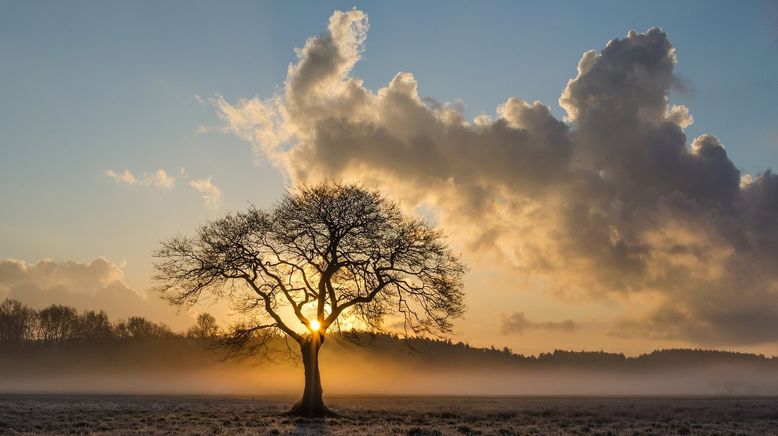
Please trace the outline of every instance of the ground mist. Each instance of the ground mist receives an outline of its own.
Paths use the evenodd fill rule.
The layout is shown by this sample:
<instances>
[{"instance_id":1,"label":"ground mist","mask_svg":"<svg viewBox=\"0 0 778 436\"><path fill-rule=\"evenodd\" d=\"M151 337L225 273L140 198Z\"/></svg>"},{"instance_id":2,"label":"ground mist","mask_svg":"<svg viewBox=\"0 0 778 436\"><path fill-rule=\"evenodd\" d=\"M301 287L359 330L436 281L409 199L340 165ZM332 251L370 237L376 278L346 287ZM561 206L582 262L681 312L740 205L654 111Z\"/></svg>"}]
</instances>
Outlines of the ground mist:
<instances>
[{"instance_id":1,"label":"ground mist","mask_svg":"<svg viewBox=\"0 0 778 436\"><path fill-rule=\"evenodd\" d=\"M321 366L325 396L366 395L520 396L534 395L625 396L692 395L734 395L763 396L778 395L778 359L748 354L695 350L667 350L630 358L619 354L595 352L557 352L528 357L514 354L506 350L481 349L446 341L403 340L390 335L331 335L322 349ZM0 355L0 394L92 394L296 396L302 391L303 370L294 347L287 348L282 340L275 341L267 351L228 360L223 350L214 347L211 341L174 337L147 339L121 339L87 343L39 344L3 349Z\"/></svg>"}]
</instances>

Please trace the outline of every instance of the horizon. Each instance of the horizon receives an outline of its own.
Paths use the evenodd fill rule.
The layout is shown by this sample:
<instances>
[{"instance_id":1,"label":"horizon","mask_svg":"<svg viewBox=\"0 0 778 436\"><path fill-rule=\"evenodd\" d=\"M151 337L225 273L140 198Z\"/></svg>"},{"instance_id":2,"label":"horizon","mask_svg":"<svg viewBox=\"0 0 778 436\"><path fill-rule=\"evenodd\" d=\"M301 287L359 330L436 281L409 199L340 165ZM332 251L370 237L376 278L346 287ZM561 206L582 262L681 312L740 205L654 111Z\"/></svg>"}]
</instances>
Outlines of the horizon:
<instances>
[{"instance_id":1,"label":"horizon","mask_svg":"<svg viewBox=\"0 0 778 436\"><path fill-rule=\"evenodd\" d=\"M587 5L462 5L456 9L422 4L410 18L402 12L410 5L270 4L239 3L182 8L145 2L107 6L83 1L65 11L54 3L12 3L0 20L0 94L8 96L0 105L0 200L5 206L0 224L0 300L13 297L36 309L55 304L106 311L112 319L137 315L184 330L199 312L213 313L224 327L234 319L226 305L209 300L180 313L152 291L152 253L166 237L193 234L199 225L253 205L266 210L297 184L336 180L378 187L407 214L423 218L442 230L469 270L464 277L465 318L455 320L450 338L480 347L509 347L519 354L534 355L553 349L598 349L632 356L658 349L703 348L778 356L778 276L771 266L778 260L778 177L769 170L778 163L778 133L771 118L778 89L778 9L771 3L686 2L627 7L611 1ZM318 52L316 44L331 45L337 55L322 61ZM537 23L533 16L560 22L552 29ZM729 32L712 31L709 23L729 27ZM432 34L428 22L445 23Z\"/></svg>"},{"instance_id":2,"label":"horizon","mask_svg":"<svg viewBox=\"0 0 778 436\"><path fill-rule=\"evenodd\" d=\"M79 332L79 324L84 322L85 317L104 314L103 310L85 310L80 312L71 306L53 305L40 310L56 308L72 309L73 318L64 317L63 321L71 326L63 329L64 336L56 339L47 339L46 334L41 332L47 327L39 325L31 328L27 337L13 338L0 337L0 347L6 347L12 351L32 345L36 346L49 347L56 353L58 346L85 345L96 345L105 341L140 340L193 339L202 340L218 340L228 333L219 325L209 335L195 329L201 326L196 319L188 328L173 330L163 322L157 323L140 316L130 316L126 318L114 319L107 318L108 326L111 330L110 334L103 337L91 336L94 332ZM591 349L557 349L542 351L536 354L520 354L507 347L497 347L493 344L482 346L473 346L466 342L454 340L450 337L418 336L404 336L395 332L387 332L352 329L330 332L329 336L367 335L371 337L384 337L406 342L416 341L438 343L454 347L464 346L471 350L497 352L515 357L536 359L545 355L552 355L558 352L578 354L598 353L624 357L628 359L634 359L658 353L679 351L688 352L699 352L760 357L778 360L778 356L774 355L743 352L713 348L668 348L656 349L643 353L630 355L625 353ZM140 334L127 330L127 325L133 318L143 323L148 321L152 331L138 330ZM7 299L0 302L0 309L5 304L11 304L19 300ZM198 316L211 315L207 312L200 312ZM251 356L244 356L237 359L251 359ZM284 335L279 335L275 338L283 339ZM23 305L23 309L31 309Z\"/></svg>"},{"instance_id":3,"label":"horizon","mask_svg":"<svg viewBox=\"0 0 778 436\"><path fill-rule=\"evenodd\" d=\"M351 331L330 333L320 361L329 399L367 395L386 398L409 396L432 398L441 396L474 397L545 397L549 396L608 397L662 397L682 395L713 397L774 397L777 390L778 357L727 351L692 349L657 350L635 356L591 350L574 351L556 350L535 355L516 354L511 349L479 348L449 339L422 337L410 338L388 333ZM111 322L100 314L87 312L80 314L55 306L38 312L38 320L24 337L14 337L9 320L2 316L8 303L0 303L0 352L0 396L38 396L75 395L90 400L92 396L114 395L144 397L151 395L224 397L246 396L262 398L292 395L300 390L300 364L283 334L259 339L264 349L257 355L250 344L244 351L226 347L231 332L215 329L212 317L201 315L190 329L179 333L138 318Z\"/></svg>"}]
</instances>

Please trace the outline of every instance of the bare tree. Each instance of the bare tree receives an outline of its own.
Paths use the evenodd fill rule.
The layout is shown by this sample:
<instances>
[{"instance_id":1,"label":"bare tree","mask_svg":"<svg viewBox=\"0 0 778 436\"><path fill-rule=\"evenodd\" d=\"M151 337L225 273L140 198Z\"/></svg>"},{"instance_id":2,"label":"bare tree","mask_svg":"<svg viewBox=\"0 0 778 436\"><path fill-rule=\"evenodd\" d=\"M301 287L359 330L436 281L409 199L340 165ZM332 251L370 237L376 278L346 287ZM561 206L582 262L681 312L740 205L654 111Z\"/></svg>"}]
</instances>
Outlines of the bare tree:
<instances>
[{"instance_id":1,"label":"bare tree","mask_svg":"<svg viewBox=\"0 0 778 436\"><path fill-rule=\"evenodd\" d=\"M103 311L96 312L92 310L83 312L78 318L77 325L77 330L74 336L80 340L87 341L106 340L114 337L114 330L107 314Z\"/></svg>"},{"instance_id":2,"label":"bare tree","mask_svg":"<svg viewBox=\"0 0 778 436\"><path fill-rule=\"evenodd\" d=\"M60 343L70 340L74 335L77 328L78 316L76 310L70 307L61 305L52 305L43 309L38 312L38 338L41 340L50 344L55 348Z\"/></svg>"},{"instance_id":3,"label":"bare tree","mask_svg":"<svg viewBox=\"0 0 778 436\"><path fill-rule=\"evenodd\" d=\"M158 324L141 317L130 317L125 321L119 321L116 325L114 329L117 336L123 338L145 339L171 337L175 335L170 328L164 324Z\"/></svg>"},{"instance_id":4,"label":"bare tree","mask_svg":"<svg viewBox=\"0 0 778 436\"><path fill-rule=\"evenodd\" d=\"M397 205L378 192L355 185L325 184L312 187L302 187L284 196L272 210L264 211L252 207L248 211L232 214L202 226L193 237L176 237L164 242L156 252L155 276L160 290L172 304L193 305L204 293L228 300L236 311L244 315L244 322L231 330L230 343L240 346L249 343L252 338L283 334L299 343L305 370L305 386L302 398L288 413L312 416L331 413L323 403L318 354L329 328L339 329L344 320L371 330L383 330L386 316L402 319L405 332L416 334L450 332L450 318L461 316L464 310L462 287L464 267L444 242L442 234L420 219L404 216Z\"/></svg>"},{"instance_id":5,"label":"bare tree","mask_svg":"<svg viewBox=\"0 0 778 436\"><path fill-rule=\"evenodd\" d=\"M34 329L36 320L36 313L17 300L13 299L5 299L0 305L0 343L18 345L24 342L32 339Z\"/></svg>"},{"instance_id":6,"label":"bare tree","mask_svg":"<svg viewBox=\"0 0 778 436\"><path fill-rule=\"evenodd\" d=\"M200 313L197 318L195 325L190 328L187 332L187 336L191 338L204 339L214 338L219 335L220 329L214 316L208 313Z\"/></svg>"}]
</instances>

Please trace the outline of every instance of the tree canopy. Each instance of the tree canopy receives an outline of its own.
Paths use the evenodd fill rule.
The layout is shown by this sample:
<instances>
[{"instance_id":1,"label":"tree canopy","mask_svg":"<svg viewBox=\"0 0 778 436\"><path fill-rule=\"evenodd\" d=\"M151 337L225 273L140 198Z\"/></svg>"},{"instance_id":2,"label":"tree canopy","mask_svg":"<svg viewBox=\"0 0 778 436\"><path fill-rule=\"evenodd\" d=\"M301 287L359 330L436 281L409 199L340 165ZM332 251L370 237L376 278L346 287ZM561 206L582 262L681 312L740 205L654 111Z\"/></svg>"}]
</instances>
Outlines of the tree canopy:
<instances>
[{"instance_id":1,"label":"tree canopy","mask_svg":"<svg viewBox=\"0 0 778 436\"><path fill-rule=\"evenodd\" d=\"M325 184L312 187L302 187L283 197L273 209L266 211L252 207L244 212L233 213L204 225L192 236L179 236L165 241L156 253L156 280L161 283L160 289L169 301L178 305L193 305L205 293L227 299L235 310L246 315L244 322L232 332L240 337L262 330L280 331L299 342L305 338L285 314L309 329L313 320L317 321L321 331L338 324L343 314L353 321L359 320L365 329L384 330L385 317L391 313L399 313L405 332L417 334L450 331L452 318L463 314L462 277L465 268L444 242L443 235L421 219L404 216L396 203L388 200L377 191L365 189L357 185Z\"/></svg>"}]
</instances>

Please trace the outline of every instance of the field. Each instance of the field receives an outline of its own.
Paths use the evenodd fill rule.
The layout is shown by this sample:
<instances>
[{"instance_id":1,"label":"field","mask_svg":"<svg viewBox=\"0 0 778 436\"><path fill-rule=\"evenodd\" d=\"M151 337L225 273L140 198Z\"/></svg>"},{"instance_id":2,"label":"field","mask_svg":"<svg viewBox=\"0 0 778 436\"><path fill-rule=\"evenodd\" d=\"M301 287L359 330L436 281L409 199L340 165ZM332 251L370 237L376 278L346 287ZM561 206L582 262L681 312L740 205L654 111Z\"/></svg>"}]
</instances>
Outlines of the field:
<instances>
[{"instance_id":1,"label":"field","mask_svg":"<svg viewBox=\"0 0 778 436\"><path fill-rule=\"evenodd\" d=\"M733 435L748 434L775 434L778 428L778 398L543 398L363 397L330 398L327 403L342 416L320 420L289 418L278 415L292 403L290 398L79 396L0 396L0 434L291 434L316 435L395 434L399 435L514 434L680 434L684 435L709 434Z\"/></svg>"}]
</instances>

